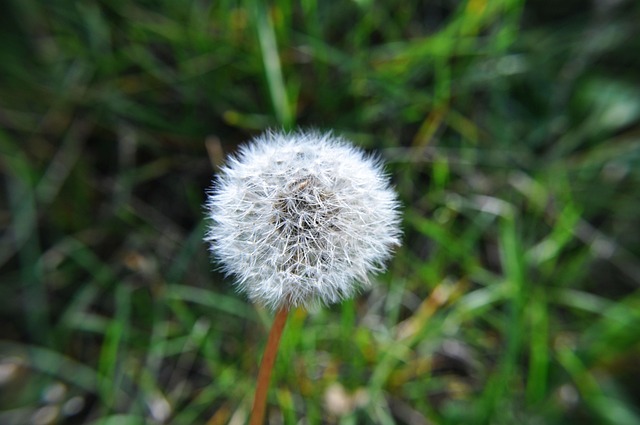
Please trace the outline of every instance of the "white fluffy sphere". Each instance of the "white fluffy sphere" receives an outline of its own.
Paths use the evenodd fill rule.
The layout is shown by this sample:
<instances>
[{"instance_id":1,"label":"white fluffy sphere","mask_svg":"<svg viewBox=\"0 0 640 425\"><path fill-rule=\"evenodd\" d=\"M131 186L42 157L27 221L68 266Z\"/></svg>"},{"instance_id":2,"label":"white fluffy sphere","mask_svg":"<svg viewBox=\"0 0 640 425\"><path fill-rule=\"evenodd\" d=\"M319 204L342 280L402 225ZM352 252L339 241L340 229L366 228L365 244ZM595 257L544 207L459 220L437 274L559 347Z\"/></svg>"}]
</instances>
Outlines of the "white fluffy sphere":
<instances>
[{"instance_id":1,"label":"white fluffy sphere","mask_svg":"<svg viewBox=\"0 0 640 425\"><path fill-rule=\"evenodd\" d=\"M381 271L393 248L400 244L399 203L379 160L366 155L341 138L315 132L282 133L268 132L240 148L238 155L230 157L208 193L207 207L210 226L205 239L226 273L235 276L238 289L247 294L251 300L275 309L286 307L336 303L351 296L362 286L368 284L368 273Z\"/></svg>"}]
</instances>

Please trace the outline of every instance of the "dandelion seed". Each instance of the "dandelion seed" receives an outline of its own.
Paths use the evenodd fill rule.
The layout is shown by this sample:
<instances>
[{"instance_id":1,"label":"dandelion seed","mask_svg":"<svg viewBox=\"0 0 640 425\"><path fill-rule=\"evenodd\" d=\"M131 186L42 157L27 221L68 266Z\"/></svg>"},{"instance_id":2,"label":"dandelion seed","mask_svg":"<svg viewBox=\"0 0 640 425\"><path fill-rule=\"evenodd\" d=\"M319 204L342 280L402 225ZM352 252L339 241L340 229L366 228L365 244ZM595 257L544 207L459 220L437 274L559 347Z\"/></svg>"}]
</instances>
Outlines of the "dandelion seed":
<instances>
[{"instance_id":1,"label":"dandelion seed","mask_svg":"<svg viewBox=\"0 0 640 425\"><path fill-rule=\"evenodd\" d=\"M299 306L310 307L317 304L332 304L348 298L369 283L369 274L382 271L393 250L400 242L399 203L379 160L354 147L342 138L316 132L279 133L268 132L241 148L236 156L229 158L208 194L207 209L211 225L205 238L224 271L235 277L237 287L253 301L276 310Z\"/></svg>"}]
</instances>

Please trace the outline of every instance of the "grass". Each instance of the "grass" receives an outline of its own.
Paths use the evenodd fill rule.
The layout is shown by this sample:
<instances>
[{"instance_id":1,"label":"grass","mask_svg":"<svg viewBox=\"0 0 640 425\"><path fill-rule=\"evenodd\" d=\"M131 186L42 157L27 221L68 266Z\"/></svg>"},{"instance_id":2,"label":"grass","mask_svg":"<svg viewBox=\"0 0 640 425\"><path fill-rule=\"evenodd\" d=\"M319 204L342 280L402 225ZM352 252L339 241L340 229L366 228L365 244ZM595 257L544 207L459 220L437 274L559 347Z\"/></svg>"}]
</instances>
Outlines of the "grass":
<instances>
[{"instance_id":1,"label":"grass","mask_svg":"<svg viewBox=\"0 0 640 425\"><path fill-rule=\"evenodd\" d=\"M0 262L0 420L2 424L241 424L247 421L259 362L272 315L247 303L210 262L202 240L204 191L225 154L265 128L302 126L332 129L384 158L404 205L404 245L374 287L354 300L314 312L293 311L284 334L269 396L268 417L271 424L640 424L640 265L639 224L640 155L639 6L632 1L552 4L546 1L380 2L141 1L28 2L10 1L1 17L0 164L2 175Z\"/></svg>"}]
</instances>

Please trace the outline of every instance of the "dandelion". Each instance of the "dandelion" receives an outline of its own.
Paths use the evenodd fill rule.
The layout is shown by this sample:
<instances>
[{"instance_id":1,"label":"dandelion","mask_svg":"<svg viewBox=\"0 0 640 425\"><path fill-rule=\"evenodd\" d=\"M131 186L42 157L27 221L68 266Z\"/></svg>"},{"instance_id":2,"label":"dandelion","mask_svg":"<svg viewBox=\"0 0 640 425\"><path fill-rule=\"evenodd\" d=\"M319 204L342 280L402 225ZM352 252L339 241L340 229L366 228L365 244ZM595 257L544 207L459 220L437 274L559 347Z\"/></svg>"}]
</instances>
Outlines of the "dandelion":
<instances>
[{"instance_id":1,"label":"dandelion","mask_svg":"<svg viewBox=\"0 0 640 425\"><path fill-rule=\"evenodd\" d=\"M206 237L213 253L227 273L235 276L237 288L253 301L276 310L282 307L312 306L318 304L333 304L350 297L362 287L369 284L368 273L381 271L393 248L399 244L399 217L397 197L383 171L380 161L363 153L341 138L316 132L288 134L269 132L241 148L238 155L229 159L210 192L207 204L211 226Z\"/></svg>"},{"instance_id":2,"label":"dandelion","mask_svg":"<svg viewBox=\"0 0 640 425\"><path fill-rule=\"evenodd\" d=\"M400 244L399 203L379 160L354 147L342 138L317 132L278 133L268 132L240 148L238 154L229 158L208 194L207 210L211 225L205 237L213 254L227 274L234 277L237 288L255 302L277 311L261 365L251 421L252 425L261 424L266 402L266 392L280 337L290 308L301 306L307 308L320 304L327 305L339 302L352 296L360 289L369 285L369 274L382 271L394 248Z\"/></svg>"}]
</instances>

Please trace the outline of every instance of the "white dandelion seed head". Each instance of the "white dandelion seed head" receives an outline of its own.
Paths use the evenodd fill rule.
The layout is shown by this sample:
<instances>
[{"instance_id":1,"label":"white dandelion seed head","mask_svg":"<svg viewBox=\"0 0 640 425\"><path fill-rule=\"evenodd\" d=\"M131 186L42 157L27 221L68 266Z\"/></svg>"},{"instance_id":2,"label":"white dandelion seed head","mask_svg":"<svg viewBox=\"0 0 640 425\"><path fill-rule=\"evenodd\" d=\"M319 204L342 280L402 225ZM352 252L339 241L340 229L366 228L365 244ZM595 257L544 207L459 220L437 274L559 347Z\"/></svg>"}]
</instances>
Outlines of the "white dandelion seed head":
<instances>
[{"instance_id":1,"label":"white dandelion seed head","mask_svg":"<svg viewBox=\"0 0 640 425\"><path fill-rule=\"evenodd\" d=\"M394 248L400 244L399 203L379 160L366 155L340 137L314 132L281 133L268 132L241 147L222 169L209 192L206 204L210 226L205 238L224 271L235 277L237 287L253 301L274 309L301 306L310 307L317 304L329 305L350 297L362 287L369 284L368 273L382 271Z\"/></svg>"}]
</instances>

